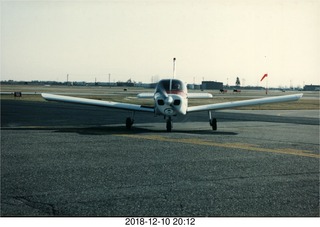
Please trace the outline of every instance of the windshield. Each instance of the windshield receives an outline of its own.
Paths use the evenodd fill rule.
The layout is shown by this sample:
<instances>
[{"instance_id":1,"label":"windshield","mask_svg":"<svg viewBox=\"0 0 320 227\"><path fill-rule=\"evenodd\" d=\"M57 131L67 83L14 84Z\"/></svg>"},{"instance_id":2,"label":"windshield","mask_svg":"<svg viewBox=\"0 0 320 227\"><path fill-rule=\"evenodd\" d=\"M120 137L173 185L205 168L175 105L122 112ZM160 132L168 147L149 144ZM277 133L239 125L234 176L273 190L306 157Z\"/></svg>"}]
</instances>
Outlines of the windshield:
<instances>
[{"instance_id":1,"label":"windshield","mask_svg":"<svg viewBox=\"0 0 320 227\"><path fill-rule=\"evenodd\" d=\"M167 91L184 91L184 87L182 81L174 79L170 80L171 79L165 79L167 80L162 80L158 83L156 91L157 92L164 90ZM170 88L171 85L171 90Z\"/></svg>"}]
</instances>

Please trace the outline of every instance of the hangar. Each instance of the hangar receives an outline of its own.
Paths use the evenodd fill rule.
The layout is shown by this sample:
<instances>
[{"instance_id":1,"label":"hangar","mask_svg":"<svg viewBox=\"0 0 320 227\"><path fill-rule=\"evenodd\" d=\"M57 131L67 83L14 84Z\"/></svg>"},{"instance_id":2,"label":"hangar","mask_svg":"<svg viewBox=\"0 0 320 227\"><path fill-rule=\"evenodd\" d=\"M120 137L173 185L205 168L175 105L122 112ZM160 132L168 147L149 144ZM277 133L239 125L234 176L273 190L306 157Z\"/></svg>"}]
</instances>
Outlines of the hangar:
<instances>
[{"instance_id":1,"label":"hangar","mask_svg":"<svg viewBox=\"0 0 320 227\"><path fill-rule=\"evenodd\" d=\"M320 85L305 85L303 90L306 91L320 91Z\"/></svg>"},{"instance_id":2,"label":"hangar","mask_svg":"<svg viewBox=\"0 0 320 227\"><path fill-rule=\"evenodd\" d=\"M202 81L202 87L201 85L202 90L216 90L214 89L218 90L223 89L223 84L222 82L208 81Z\"/></svg>"}]
</instances>

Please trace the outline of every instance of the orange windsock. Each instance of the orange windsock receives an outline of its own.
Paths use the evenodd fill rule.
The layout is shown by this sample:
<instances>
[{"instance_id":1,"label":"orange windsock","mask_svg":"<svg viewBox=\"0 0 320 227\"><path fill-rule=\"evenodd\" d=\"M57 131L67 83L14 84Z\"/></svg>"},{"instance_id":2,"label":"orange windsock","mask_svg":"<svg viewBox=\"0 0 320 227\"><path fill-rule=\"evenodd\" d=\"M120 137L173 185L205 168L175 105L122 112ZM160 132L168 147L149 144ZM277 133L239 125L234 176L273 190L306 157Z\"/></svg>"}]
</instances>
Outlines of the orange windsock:
<instances>
[{"instance_id":1,"label":"orange windsock","mask_svg":"<svg viewBox=\"0 0 320 227\"><path fill-rule=\"evenodd\" d=\"M260 81L262 81L266 76L267 78L268 74L264 74Z\"/></svg>"}]
</instances>

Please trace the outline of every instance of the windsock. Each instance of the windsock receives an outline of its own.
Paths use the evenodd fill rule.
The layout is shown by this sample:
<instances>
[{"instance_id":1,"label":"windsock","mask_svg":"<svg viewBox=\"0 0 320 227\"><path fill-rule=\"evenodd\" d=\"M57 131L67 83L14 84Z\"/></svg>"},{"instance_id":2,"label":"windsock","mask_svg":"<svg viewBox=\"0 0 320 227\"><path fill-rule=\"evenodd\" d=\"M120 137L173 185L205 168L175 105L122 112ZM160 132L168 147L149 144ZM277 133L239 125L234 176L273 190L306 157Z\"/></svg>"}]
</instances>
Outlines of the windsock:
<instances>
[{"instance_id":1,"label":"windsock","mask_svg":"<svg viewBox=\"0 0 320 227\"><path fill-rule=\"evenodd\" d=\"M260 81L262 81L266 76L267 78L268 74L264 74Z\"/></svg>"}]
</instances>

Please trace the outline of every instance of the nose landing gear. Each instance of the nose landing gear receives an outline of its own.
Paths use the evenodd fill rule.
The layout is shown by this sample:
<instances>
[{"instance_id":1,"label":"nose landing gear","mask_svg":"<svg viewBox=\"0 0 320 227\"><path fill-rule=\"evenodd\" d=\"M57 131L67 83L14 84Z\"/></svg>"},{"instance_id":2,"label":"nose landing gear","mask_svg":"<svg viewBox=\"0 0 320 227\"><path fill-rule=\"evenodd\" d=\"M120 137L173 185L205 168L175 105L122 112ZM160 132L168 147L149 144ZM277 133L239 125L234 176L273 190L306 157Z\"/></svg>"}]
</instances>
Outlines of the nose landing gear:
<instances>
[{"instance_id":1,"label":"nose landing gear","mask_svg":"<svg viewBox=\"0 0 320 227\"><path fill-rule=\"evenodd\" d=\"M167 132L171 132L172 128L172 121L171 116L169 116L166 122L166 126Z\"/></svg>"}]
</instances>

